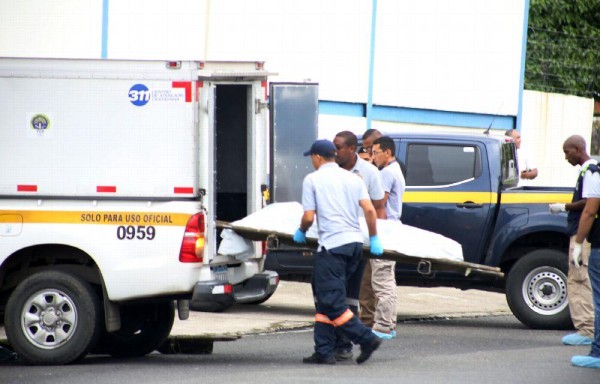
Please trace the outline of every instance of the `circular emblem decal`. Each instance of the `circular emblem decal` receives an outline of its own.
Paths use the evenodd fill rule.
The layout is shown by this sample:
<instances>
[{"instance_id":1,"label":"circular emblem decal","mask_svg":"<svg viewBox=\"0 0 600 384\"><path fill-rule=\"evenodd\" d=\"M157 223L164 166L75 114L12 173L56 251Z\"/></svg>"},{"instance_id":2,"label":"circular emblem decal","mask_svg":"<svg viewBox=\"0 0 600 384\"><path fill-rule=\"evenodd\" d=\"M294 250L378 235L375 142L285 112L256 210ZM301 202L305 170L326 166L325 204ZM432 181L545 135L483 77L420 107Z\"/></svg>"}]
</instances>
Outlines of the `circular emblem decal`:
<instances>
[{"instance_id":1,"label":"circular emblem decal","mask_svg":"<svg viewBox=\"0 0 600 384\"><path fill-rule=\"evenodd\" d=\"M50 122L49 118L45 115L41 114L37 114L32 117L30 124L32 129L33 128L39 134L41 134L47 130L50 126Z\"/></svg>"},{"instance_id":2,"label":"circular emblem decal","mask_svg":"<svg viewBox=\"0 0 600 384\"><path fill-rule=\"evenodd\" d=\"M136 106L143 106L147 104L150 99L150 92L148 88L143 84L134 84L130 89L128 95L131 103Z\"/></svg>"}]
</instances>

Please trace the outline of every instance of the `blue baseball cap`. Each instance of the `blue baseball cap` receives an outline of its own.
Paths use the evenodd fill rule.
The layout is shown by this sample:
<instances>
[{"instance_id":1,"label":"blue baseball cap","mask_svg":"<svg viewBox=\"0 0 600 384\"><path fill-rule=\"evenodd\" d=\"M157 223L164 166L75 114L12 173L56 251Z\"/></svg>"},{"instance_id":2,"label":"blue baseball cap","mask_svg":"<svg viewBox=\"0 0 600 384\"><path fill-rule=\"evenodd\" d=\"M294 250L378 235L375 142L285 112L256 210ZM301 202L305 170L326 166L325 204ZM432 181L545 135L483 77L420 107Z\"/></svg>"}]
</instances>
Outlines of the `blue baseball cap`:
<instances>
[{"instance_id":1,"label":"blue baseball cap","mask_svg":"<svg viewBox=\"0 0 600 384\"><path fill-rule=\"evenodd\" d=\"M311 147L308 151L304 152L304 156L309 156L313 154L322 156L328 158L334 157L335 155L336 149L334 145L331 141L325 139L321 139L314 142Z\"/></svg>"}]
</instances>

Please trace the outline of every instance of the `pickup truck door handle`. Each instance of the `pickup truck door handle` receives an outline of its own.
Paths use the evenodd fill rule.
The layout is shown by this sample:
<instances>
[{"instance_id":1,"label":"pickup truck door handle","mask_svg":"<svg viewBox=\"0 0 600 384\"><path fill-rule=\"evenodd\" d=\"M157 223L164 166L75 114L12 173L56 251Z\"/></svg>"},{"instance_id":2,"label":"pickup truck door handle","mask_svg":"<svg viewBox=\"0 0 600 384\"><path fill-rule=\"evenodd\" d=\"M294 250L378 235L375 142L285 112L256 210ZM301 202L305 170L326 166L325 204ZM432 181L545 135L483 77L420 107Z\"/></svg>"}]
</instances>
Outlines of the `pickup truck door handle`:
<instances>
[{"instance_id":1,"label":"pickup truck door handle","mask_svg":"<svg viewBox=\"0 0 600 384\"><path fill-rule=\"evenodd\" d=\"M472 209L477 208L482 208L483 206L483 204L477 204L471 201L467 201L467 202L456 204L457 207L460 208Z\"/></svg>"}]
</instances>

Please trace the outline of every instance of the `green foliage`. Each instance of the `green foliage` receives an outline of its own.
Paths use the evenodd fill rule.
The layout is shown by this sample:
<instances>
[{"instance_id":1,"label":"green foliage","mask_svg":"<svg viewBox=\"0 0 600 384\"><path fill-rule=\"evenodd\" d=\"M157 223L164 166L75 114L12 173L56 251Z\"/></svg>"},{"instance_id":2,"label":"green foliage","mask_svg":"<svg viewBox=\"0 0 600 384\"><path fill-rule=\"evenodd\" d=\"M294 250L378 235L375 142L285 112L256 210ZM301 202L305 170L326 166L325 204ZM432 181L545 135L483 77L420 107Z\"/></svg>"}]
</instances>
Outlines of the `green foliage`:
<instances>
[{"instance_id":1,"label":"green foliage","mask_svg":"<svg viewBox=\"0 0 600 384\"><path fill-rule=\"evenodd\" d=\"M525 77L525 89L576 95L600 99L600 0L530 0L529 23Z\"/></svg>"}]
</instances>

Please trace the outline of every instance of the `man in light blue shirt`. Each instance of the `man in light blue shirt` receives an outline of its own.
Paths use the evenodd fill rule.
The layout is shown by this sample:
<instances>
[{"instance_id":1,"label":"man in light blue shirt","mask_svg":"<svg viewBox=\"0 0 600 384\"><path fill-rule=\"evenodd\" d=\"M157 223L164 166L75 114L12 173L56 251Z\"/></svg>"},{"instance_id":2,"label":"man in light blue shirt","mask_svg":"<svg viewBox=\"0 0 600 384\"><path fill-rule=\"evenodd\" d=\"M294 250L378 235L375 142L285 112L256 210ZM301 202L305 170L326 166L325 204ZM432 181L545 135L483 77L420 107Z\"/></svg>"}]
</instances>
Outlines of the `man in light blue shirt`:
<instances>
[{"instance_id":1,"label":"man in light blue shirt","mask_svg":"<svg viewBox=\"0 0 600 384\"><path fill-rule=\"evenodd\" d=\"M372 293L377 299L374 319L373 332L380 337L388 339L396 336L397 311L397 296L395 274L395 261L379 259L371 259L371 266L372 271L371 284ZM372 149L372 157L375 164L381 171L382 183L385 194L384 201L387 219L400 221L402 210L402 198L405 187L405 180L395 156L395 143L390 137L382 136L374 141Z\"/></svg>"},{"instance_id":2,"label":"man in light blue shirt","mask_svg":"<svg viewBox=\"0 0 600 384\"><path fill-rule=\"evenodd\" d=\"M373 164L360 158L356 152L358 141L356 135L349 131L342 131L336 134L333 142L336 148L336 161L340 167L351 172L363 180L372 203L377 213L377 218L382 219L386 218L384 199L385 195L382 186L380 172ZM355 314L359 314L359 298L360 300L360 321L372 328L377 298L373 296L370 286L371 260L361 260L355 278L349 281L347 292L347 301L351 309ZM338 361L343 361L352 358L352 342L340 336L337 341L335 356ZM364 289L366 296L361 293Z\"/></svg>"},{"instance_id":3,"label":"man in light blue shirt","mask_svg":"<svg viewBox=\"0 0 600 384\"><path fill-rule=\"evenodd\" d=\"M304 364L335 364L336 329L353 342L361 346L361 353L356 361L360 364L366 361L381 344L381 340L372 333L370 328L366 327L350 309L346 301L346 293L348 282L356 272L361 258L363 241L358 219L359 209L363 210L369 232L371 253L380 255L384 252L376 231L376 213L363 182L353 174L340 168L335 162L336 149L332 142L318 139L304 155L309 156L316 171L306 176L303 183L302 203L304 211L299 228L294 235L294 241L298 243L306 242L305 234L316 219L318 223L319 247L315 260L312 285L316 310L314 334L315 352L310 356L303 359Z\"/></svg>"}]
</instances>

